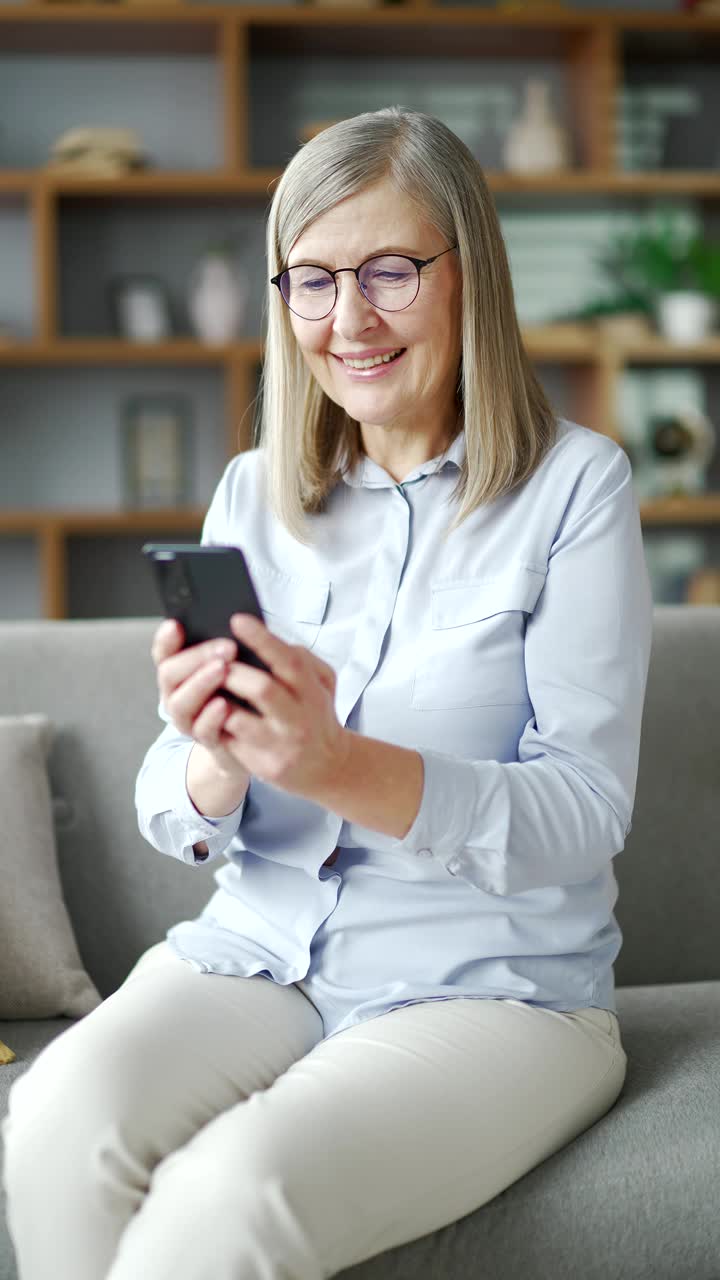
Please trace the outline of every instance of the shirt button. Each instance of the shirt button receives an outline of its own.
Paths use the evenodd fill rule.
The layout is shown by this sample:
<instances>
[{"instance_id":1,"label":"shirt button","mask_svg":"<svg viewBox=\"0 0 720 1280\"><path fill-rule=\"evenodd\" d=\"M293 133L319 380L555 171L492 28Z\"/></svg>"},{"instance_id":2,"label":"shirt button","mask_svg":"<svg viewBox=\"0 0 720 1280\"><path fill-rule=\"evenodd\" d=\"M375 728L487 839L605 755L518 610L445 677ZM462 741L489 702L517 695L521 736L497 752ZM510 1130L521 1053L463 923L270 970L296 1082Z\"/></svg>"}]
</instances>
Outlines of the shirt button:
<instances>
[{"instance_id":1,"label":"shirt button","mask_svg":"<svg viewBox=\"0 0 720 1280\"><path fill-rule=\"evenodd\" d=\"M430 849L425 847L418 849L417 854L418 857L427 859L433 856Z\"/></svg>"}]
</instances>

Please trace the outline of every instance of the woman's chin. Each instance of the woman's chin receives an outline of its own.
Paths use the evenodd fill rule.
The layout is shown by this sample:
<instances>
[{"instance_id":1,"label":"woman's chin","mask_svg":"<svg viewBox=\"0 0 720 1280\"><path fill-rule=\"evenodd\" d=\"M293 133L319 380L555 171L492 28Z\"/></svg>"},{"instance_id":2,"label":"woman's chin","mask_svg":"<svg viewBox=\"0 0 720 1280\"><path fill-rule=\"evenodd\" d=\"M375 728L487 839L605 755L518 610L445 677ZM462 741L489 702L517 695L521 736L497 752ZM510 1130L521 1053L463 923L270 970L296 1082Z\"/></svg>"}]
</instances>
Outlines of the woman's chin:
<instances>
[{"instance_id":1,"label":"woman's chin","mask_svg":"<svg viewBox=\"0 0 720 1280\"><path fill-rule=\"evenodd\" d=\"M386 389L380 384L363 386L357 384L340 388L334 383L330 385L321 384L328 398L345 411L348 416L360 423L382 427L396 421L399 412L407 411L407 397L399 397L395 389Z\"/></svg>"},{"instance_id":2,"label":"woman's chin","mask_svg":"<svg viewBox=\"0 0 720 1280\"><path fill-rule=\"evenodd\" d=\"M366 387L356 386L349 390L345 390L336 398L350 416L358 418L365 418L374 412L380 416L376 420L378 425L383 421L392 419L401 407L400 400L395 391L386 390L379 385L375 388L370 385ZM403 398L403 404L408 403Z\"/></svg>"}]
</instances>

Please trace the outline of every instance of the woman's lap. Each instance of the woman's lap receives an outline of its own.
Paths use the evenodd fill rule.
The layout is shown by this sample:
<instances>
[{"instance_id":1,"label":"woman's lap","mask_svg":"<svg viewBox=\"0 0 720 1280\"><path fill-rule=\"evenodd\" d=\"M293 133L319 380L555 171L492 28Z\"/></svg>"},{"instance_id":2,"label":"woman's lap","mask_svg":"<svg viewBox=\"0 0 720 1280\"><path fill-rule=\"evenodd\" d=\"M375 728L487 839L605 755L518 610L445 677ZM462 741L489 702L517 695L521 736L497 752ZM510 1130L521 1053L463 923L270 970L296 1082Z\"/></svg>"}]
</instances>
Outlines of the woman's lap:
<instances>
[{"instance_id":1,"label":"woman's lap","mask_svg":"<svg viewBox=\"0 0 720 1280\"><path fill-rule=\"evenodd\" d=\"M560 1015L516 1001L458 999L409 1005L363 1022L323 1041L319 1015L296 988L278 988L267 979L223 979L191 972L194 991L214 1009L215 1041L223 1046L217 1067L210 1013L204 1029L195 1023L172 1031L173 1054L186 1042L193 1047L166 1090L175 1111L186 1092L191 1115L175 1144L150 1136L158 1155L148 1188L138 1189L139 1210L125 1229L107 1280L128 1280L141 1272L151 1280L235 1276L254 1280L277 1274L318 1280L384 1250L422 1236L475 1210L600 1118L611 1107L622 1087L626 1065L614 1016L602 1010ZM245 992L251 987L252 1019L233 1029L233 990ZM145 1081L152 1095L155 1060L151 1052L145 1060ZM164 1042L170 1014L157 1007L158 1034ZM187 988L187 965L176 960L177 983ZM170 972L164 951L157 950L154 963ZM42 1280L44 1271L27 1271L27 1280ZM152 955L146 963L144 981L149 989ZM141 980L142 965L127 983Z\"/></svg>"},{"instance_id":2,"label":"woman's lap","mask_svg":"<svg viewBox=\"0 0 720 1280\"><path fill-rule=\"evenodd\" d=\"M218 1234L224 1220L235 1221L243 1187L253 1189L251 1215L243 1231L244 1241L227 1274L260 1278L259 1262L287 1231L285 1252L278 1255L278 1274L317 1280L453 1222L481 1206L600 1118L616 1100L625 1076L625 1057L615 1041L600 1026L505 1001L454 1000L408 1006L370 1020L322 1042L280 1076L266 1093L220 1117L193 1141L175 1163L158 1170L157 1190L166 1176L165 1201L169 1215L193 1169L205 1171ZM211 1171L234 1167L238 1195L225 1191ZM129 1280L142 1252L129 1253L110 1280ZM181 1245L158 1280L168 1280L183 1253ZM169 1219L161 1213L152 1233L159 1239Z\"/></svg>"}]
</instances>

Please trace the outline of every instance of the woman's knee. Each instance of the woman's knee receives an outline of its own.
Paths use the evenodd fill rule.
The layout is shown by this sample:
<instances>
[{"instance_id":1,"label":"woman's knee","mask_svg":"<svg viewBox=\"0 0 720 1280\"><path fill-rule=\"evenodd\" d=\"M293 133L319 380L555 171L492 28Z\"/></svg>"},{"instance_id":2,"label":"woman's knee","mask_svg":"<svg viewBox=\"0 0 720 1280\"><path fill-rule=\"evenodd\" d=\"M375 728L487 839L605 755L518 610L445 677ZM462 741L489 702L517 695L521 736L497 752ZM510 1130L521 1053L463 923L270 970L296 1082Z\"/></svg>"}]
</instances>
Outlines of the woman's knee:
<instances>
[{"instance_id":1,"label":"woman's knee","mask_svg":"<svg viewBox=\"0 0 720 1280\"><path fill-rule=\"evenodd\" d=\"M23 1136L31 1130L41 1131L46 1127L48 1115L56 1111L60 1120L66 1116L69 1122L76 1109L72 1104L76 1100L79 1105L89 1083L79 1063L79 1070L74 1071L71 1065L74 1054L75 1034L79 1024L74 1024L64 1031L45 1047L31 1065L15 1082L9 1092L7 1117L5 1125L6 1141L11 1144L17 1135ZM77 1092L77 1098L69 1097L68 1084L76 1086L69 1093Z\"/></svg>"},{"instance_id":2,"label":"woman's knee","mask_svg":"<svg viewBox=\"0 0 720 1280\"><path fill-rule=\"evenodd\" d=\"M15 1187L20 1195L30 1170L36 1186L41 1181L49 1191L71 1195L74 1181L86 1188L104 1180L109 1168L111 1181L144 1179L144 1171L158 1158L153 1133L158 1121L153 1097L159 1090L137 1045L113 1034L112 1019L105 1017L101 1006L50 1043L11 1088L3 1131L5 1151L5 1178L10 1195Z\"/></svg>"},{"instance_id":3,"label":"woman's knee","mask_svg":"<svg viewBox=\"0 0 720 1280\"><path fill-rule=\"evenodd\" d=\"M56 1165L48 1156L59 1151L64 1153L68 1180L83 1161L84 1150L109 1118L117 1113L117 1104L122 1092L118 1085L119 1070L106 1053L94 1054L89 1051L88 1036L79 1034L82 1024L75 1024L49 1044L10 1090L7 1116L3 1126L6 1181L11 1182L16 1172L22 1178L22 1170L29 1161L35 1165L38 1178Z\"/></svg>"},{"instance_id":4,"label":"woman's knee","mask_svg":"<svg viewBox=\"0 0 720 1280\"><path fill-rule=\"evenodd\" d=\"M295 1202L283 1172L244 1158L242 1151L235 1151L231 1160L222 1149L213 1152L211 1137L204 1132L185 1147L172 1153L157 1166L140 1210L127 1226L107 1280L134 1280L150 1262L154 1280L173 1280L180 1273L188 1280L207 1276L207 1256L222 1257L223 1274L243 1275L248 1280L262 1280L270 1274L317 1276L330 1274L320 1261L321 1251L303 1219L302 1208ZM184 1207L179 1217L178 1204Z\"/></svg>"},{"instance_id":5,"label":"woman's knee","mask_svg":"<svg viewBox=\"0 0 720 1280\"><path fill-rule=\"evenodd\" d=\"M7 1219L22 1274L73 1276L75 1280L105 1274L121 1231L137 1209L150 1179L135 1118L130 1118L134 1102L130 1092L123 1092L123 1061L112 1063L112 1053L77 1023L49 1045L11 1089L7 1117L3 1126L4 1152L3 1180L7 1194ZM38 1233L38 1204L44 1204L45 1223ZM56 1273L52 1249L58 1249L62 1257Z\"/></svg>"}]
</instances>

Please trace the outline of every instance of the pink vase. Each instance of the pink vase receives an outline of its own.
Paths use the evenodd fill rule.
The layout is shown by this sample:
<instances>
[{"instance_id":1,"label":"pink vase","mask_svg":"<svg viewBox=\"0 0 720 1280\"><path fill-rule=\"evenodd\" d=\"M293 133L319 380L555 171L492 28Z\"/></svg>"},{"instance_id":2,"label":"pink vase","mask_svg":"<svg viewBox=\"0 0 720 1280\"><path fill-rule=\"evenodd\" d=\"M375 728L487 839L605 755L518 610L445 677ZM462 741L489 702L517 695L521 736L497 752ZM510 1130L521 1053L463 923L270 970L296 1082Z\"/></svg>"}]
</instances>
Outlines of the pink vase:
<instances>
[{"instance_id":1,"label":"pink vase","mask_svg":"<svg viewBox=\"0 0 720 1280\"><path fill-rule=\"evenodd\" d=\"M189 295L189 310L191 322L196 335L202 341L209 344L222 344L233 340L238 334L244 318L247 292L246 282L228 257L222 254L210 253L200 261L192 274Z\"/></svg>"},{"instance_id":2,"label":"pink vase","mask_svg":"<svg viewBox=\"0 0 720 1280\"><path fill-rule=\"evenodd\" d=\"M526 84L525 102L521 114L511 127L506 138L503 157L506 169L512 172L532 172L547 171L568 168L571 163L571 148L568 134L554 114L550 102L550 86L548 82L531 78Z\"/></svg>"}]
</instances>

